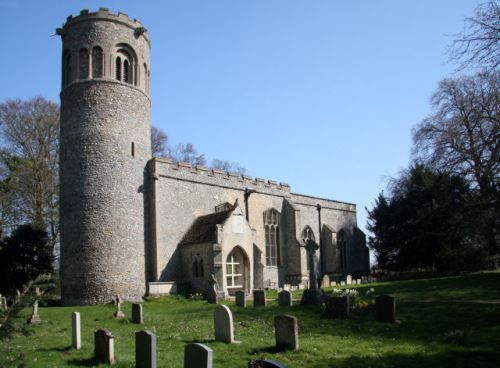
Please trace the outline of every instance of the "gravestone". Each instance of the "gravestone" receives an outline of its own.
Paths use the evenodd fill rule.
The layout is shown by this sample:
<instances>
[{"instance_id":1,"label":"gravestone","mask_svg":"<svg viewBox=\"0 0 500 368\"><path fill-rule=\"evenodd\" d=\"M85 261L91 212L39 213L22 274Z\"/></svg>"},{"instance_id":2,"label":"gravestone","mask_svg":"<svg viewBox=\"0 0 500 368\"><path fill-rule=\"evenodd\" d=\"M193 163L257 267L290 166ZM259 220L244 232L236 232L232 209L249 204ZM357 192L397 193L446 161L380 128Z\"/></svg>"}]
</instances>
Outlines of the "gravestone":
<instances>
[{"instance_id":1,"label":"gravestone","mask_svg":"<svg viewBox=\"0 0 500 368\"><path fill-rule=\"evenodd\" d=\"M329 275L325 274L323 277L322 284L323 282L323 287L326 288L324 287L329 287L331 286L330 279Z\"/></svg>"},{"instance_id":2,"label":"gravestone","mask_svg":"<svg viewBox=\"0 0 500 368\"><path fill-rule=\"evenodd\" d=\"M15 293L14 303L17 303L15 304L19 303L21 296L21 294L19 290L17 289L16 288Z\"/></svg>"},{"instance_id":3,"label":"gravestone","mask_svg":"<svg viewBox=\"0 0 500 368\"><path fill-rule=\"evenodd\" d=\"M361 284L366 284L367 282L367 277L366 276L362 276L361 280Z\"/></svg>"},{"instance_id":4,"label":"gravestone","mask_svg":"<svg viewBox=\"0 0 500 368\"><path fill-rule=\"evenodd\" d=\"M115 301L115 312L113 315L116 319L120 319L125 317L124 313L121 310L121 302L122 304L121 298L117 295L115 298L114 303Z\"/></svg>"},{"instance_id":5,"label":"gravestone","mask_svg":"<svg viewBox=\"0 0 500 368\"><path fill-rule=\"evenodd\" d=\"M361 279L357 279L356 282L359 286L360 285L362 284L362 280Z\"/></svg>"},{"instance_id":6,"label":"gravestone","mask_svg":"<svg viewBox=\"0 0 500 368\"><path fill-rule=\"evenodd\" d=\"M350 301L349 296L343 296L341 297L330 297L326 298L325 302L326 310L327 314L335 318L339 317L344 318L348 317L350 312Z\"/></svg>"},{"instance_id":7,"label":"gravestone","mask_svg":"<svg viewBox=\"0 0 500 368\"><path fill-rule=\"evenodd\" d=\"M100 329L94 332L94 351L95 357L97 361L109 364L114 364L114 338L111 333L111 332L105 329Z\"/></svg>"},{"instance_id":8,"label":"gravestone","mask_svg":"<svg viewBox=\"0 0 500 368\"><path fill-rule=\"evenodd\" d=\"M185 345L184 360L184 368L213 368L213 350L205 345L198 343L193 343Z\"/></svg>"},{"instance_id":9,"label":"gravestone","mask_svg":"<svg viewBox=\"0 0 500 368\"><path fill-rule=\"evenodd\" d=\"M340 285L342 286L346 285L346 282L344 281L340 281Z\"/></svg>"},{"instance_id":10,"label":"gravestone","mask_svg":"<svg viewBox=\"0 0 500 368\"><path fill-rule=\"evenodd\" d=\"M257 290L254 290L253 293L253 299L254 307L264 306L265 308L267 305L266 294L265 290L261 289Z\"/></svg>"},{"instance_id":11,"label":"gravestone","mask_svg":"<svg viewBox=\"0 0 500 368\"><path fill-rule=\"evenodd\" d=\"M134 303L133 305L132 303L132 322L136 324L143 324L144 322L143 317L143 313L142 304L138 303Z\"/></svg>"},{"instance_id":12,"label":"gravestone","mask_svg":"<svg viewBox=\"0 0 500 368\"><path fill-rule=\"evenodd\" d=\"M289 315L281 315L274 318L275 333L276 345L277 349L287 349L296 350L299 348L298 333L298 321L296 317Z\"/></svg>"},{"instance_id":13,"label":"gravestone","mask_svg":"<svg viewBox=\"0 0 500 368\"><path fill-rule=\"evenodd\" d=\"M246 301L245 292L240 290L235 292L235 304L238 306L245 307L246 305Z\"/></svg>"},{"instance_id":14,"label":"gravestone","mask_svg":"<svg viewBox=\"0 0 500 368\"><path fill-rule=\"evenodd\" d=\"M291 290L291 285L289 284L284 284L283 286L283 290L291 291L292 289Z\"/></svg>"},{"instance_id":15,"label":"gravestone","mask_svg":"<svg viewBox=\"0 0 500 368\"><path fill-rule=\"evenodd\" d=\"M336 281L332 281L331 284L331 286L336 286L337 284L337 282Z\"/></svg>"},{"instance_id":16,"label":"gravestone","mask_svg":"<svg viewBox=\"0 0 500 368\"><path fill-rule=\"evenodd\" d=\"M0 294L0 309L1 311L5 311L6 309L6 305L5 307L3 299L2 294Z\"/></svg>"},{"instance_id":17,"label":"gravestone","mask_svg":"<svg viewBox=\"0 0 500 368\"><path fill-rule=\"evenodd\" d=\"M29 324L37 324L41 323L41 320L38 314L38 301L35 301L33 305L32 314L28 319L27 322Z\"/></svg>"},{"instance_id":18,"label":"gravestone","mask_svg":"<svg viewBox=\"0 0 500 368\"><path fill-rule=\"evenodd\" d=\"M249 361L248 366L248 368L287 368L287 366L283 365L283 364L273 360L263 359L265 360L253 360Z\"/></svg>"},{"instance_id":19,"label":"gravestone","mask_svg":"<svg viewBox=\"0 0 500 368\"><path fill-rule=\"evenodd\" d=\"M324 295L324 291L318 287L317 280L316 262L314 262L314 255L319 248L319 246L314 240L308 239L305 247L308 253L309 257L310 270L309 277L309 288L304 291L301 300L301 304L311 304L320 305L323 303Z\"/></svg>"},{"instance_id":20,"label":"gravestone","mask_svg":"<svg viewBox=\"0 0 500 368\"><path fill-rule=\"evenodd\" d=\"M214 323L215 337L216 341L220 341L229 344L234 343L234 336L233 319L231 311L226 305L220 305L215 309L214 316Z\"/></svg>"},{"instance_id":21,"label":"gravestone","mask_svg":"<svg viewBox=\"0 0 500 368\"><path fill-rule=\"evenodd\" d=\"M291 292L286 290L282 290L282 291L278 293L278 299L280 308L281 307L291 307L292 305L292 296Z\"/></svg>"},{"instance_id":22,"label":"gravestone","mask_svg":"<svg viewBox=\"0 0 500 368\"><path fill-rule=\"evenodd\" d=\"M378 321L385 322L396 323L396 319L395 314L396 307L395 298L391 296L387 295L381 295L376 298L376 315Z\"/></svg>"},{"instance_id":23,"label":"gravestone","mask_svg":"<svg viewBox=\"0 0 500 368\"><path fill-rule=\"evenodd\" d=\"M217 290L217 281L213 273L210 277L209 280L209 285L210 283L209 291L207 294L207 301L212 304L217 304L219 300Z\"/></svg>"},{"instance_id":24,"label":"gravestone","mask_svg":"<svg viewBox=\"0 0 500 368\"><path fill-rule=\"evenodd\" d=\"M8 307L7 298L4 296L2 298L5 311L6 309L7 311Z\"/></svg>"},{"instance_id":25,"label":"gravestone","mask_svg":"<svg viewBox=\"0 0 500 368\"><path fill-rule=\"evenodd\" d=\"M136 368L157 368L156 339L156 335L148 331L140 331L135 333L136 362Z\"/></svg>"},{"instance_id":26,"label":"gravestone","mask_svg":"<svg viewBox=\"0 0 500 368\"><path fill-rule=\"evenodd\" d=\"M81 330L80 317L80 313L78 312L73 312L72 315L72 347L75 349L79 350L81 347Z\"/></svg>"},{"instance_id":27,"label":"gravestone","mask_svg":"<svg viewBox=\"0 0 500 368\"><path fill-rule=\"evenodd\" d=\"M346 282L344 282L348 285L351 285L352 283L352 277L351 275L347 275L346 278Z\"/></svg>"}]
</instances>

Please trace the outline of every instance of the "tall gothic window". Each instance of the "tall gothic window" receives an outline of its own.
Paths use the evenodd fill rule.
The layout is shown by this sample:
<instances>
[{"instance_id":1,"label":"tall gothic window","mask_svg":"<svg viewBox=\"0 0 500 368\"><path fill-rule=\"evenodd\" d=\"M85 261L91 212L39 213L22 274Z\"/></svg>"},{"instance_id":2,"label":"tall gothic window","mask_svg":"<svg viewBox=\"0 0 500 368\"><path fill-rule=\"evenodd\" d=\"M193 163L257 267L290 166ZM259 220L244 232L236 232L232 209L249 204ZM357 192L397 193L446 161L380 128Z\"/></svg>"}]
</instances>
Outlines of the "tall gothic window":
<instances>
[{"instance_id":1,"label":"tall gothic window","mask_svg":"<svg viewBox=\"0 0 500 368\"><path fill-rule=\"evenodd\" d=\"M120 57L117 57L115 63L115 79L119 81L123 80L122 79L122 66L121 68L122 62Z\"/></svg>"},{"instance_id":2,"label":"tall gothic window","mask_svg":"<svg viewBox=\"0 0 500 368\"><path fill-rule=\"evenodd\" d=\"M89 54L87 49L83 48L79 50L79 79L87 79L89 75Z\"/></svg>"},{"instance_id":3,"label":"tall gothic window","mask_svg":"<svg viewBox=\"0 0 500 368\"><path fill-rule=\"evenodd\" d=\"M303 231L301 236L303 241L306 242L310 239L311 240L315 241L315 238L314 233L310 226L306 226Z\"/></svg>"},{"instance_id":4,"label":"tall gothic window","mask_svg":"<svg viewBox=\"0 0 500 368\"><path fill-rule=\"evenodd\" d=\"M347 258L346 239L345 232L343 229L338 232L337 237L337 246L340 262L340 268L344 270L347 266Z\"/></svg>"},{"instance_id":5,"label":"tall gothic window","mask_svg":"<svg viewBox=\"0 0 500 368\"><path fill-rule=\"evenodd\" d=\"M273 209L268 209L264 214L265 239L266 247L265 249L266 253L266 266L280 266L280 243L279 228L280 214L277 210Z\"/></svg>"},{"instance_id":6,"label":"tall gothic window","mask_svg":"<svg viewBox=\"0 0 500 368\"><path fill-rule=\"evenodd\" d=\"M104 62L103 53L103 49L98 46L97 46L93 48L92 53L92 77L95 78L102 78L103 76L103 60Z\"/></svg>"}]
</instances>

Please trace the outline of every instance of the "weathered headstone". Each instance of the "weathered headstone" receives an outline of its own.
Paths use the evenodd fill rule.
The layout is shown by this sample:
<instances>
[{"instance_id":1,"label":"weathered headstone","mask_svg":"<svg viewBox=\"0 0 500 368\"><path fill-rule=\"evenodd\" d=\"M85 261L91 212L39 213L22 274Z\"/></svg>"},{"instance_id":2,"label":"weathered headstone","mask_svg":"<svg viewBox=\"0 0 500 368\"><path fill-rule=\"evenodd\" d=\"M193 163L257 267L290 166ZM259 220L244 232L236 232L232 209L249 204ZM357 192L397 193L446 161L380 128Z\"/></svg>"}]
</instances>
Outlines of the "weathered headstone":
<instances>
[{"instance_id":1,"label":"weathered headstone","mask_svg":"<svg viewBox=\"0 0 500 368\"><path fill-rule=\"evenodd\" d=\"M215 309L214 316L214 323L215 337L216 341L219 341L231 344L234 343L234 334L233 319L231 310L225 305L220 305Z\"/></svg>"},{"instance_id":2,"label":"weathered headstone","mask_svg":"<svg viewBox=\"0 0 500 368\"><path fill-rule=\"evenodd\" d=\"M260 360L253 360L249 361L248 366L248 368L287 368L287 366L283 365L283 364L276 361L267 359L262 360L258 359Z\"/></svg>"},{"instance_id":3,"label":"weathered headstone","mask_svg":"<svg viewBox=\"0 0 500 368\"><path fill-rule=\"evenodd\" d=\"M349 296L343 296L341 297L330 297L326 298L325 302L326 310L327 314L335 318L340 317L344 318L349 316L350 308L350 301Z\"/></svg>"},{"instance_id":4,"label":"weathered headstone","mask_svg":"<svg viewBox=\"0 0 500 368\"><path fill-rule=\"evenodd\" d=\"M291 292L286 290L282 290L282 291L278 293L278 299L280 308L281 307L291 307L292 305L292 296Z\"/></svg>"},{"instance_id":5,"label":"weathered headstone","mask_svg":"<svg viewBox=\"0 0 500 368\"><path fill-rule=\"evenodd\" d=\"M124 313L121 310L121 302L122 304L121 298L117 295L115 298L114 303L115 301L115 312L113 315L116 319L120 319L125 317Z\"/></svg>"},{"instance_id":6,"label":"weathered headstone","mask_svg":"<svg viewBox=\"0 0 500 368\"><path fill-rule=\"evenodd\" d=\"M291 290L291 285L289 284L284 284L283 286L283 290L291 291L292 289Z\"/></svg>"},{"instance_id":7,"label":"weathered headstone","mask_svg":"<svg viewBox=\"0 0 500 368\"><path fill-rule=\"evenodd\" d=\"M217 304L219 300L218 301L217 285L217 281L214 274L211 274L209 281L210 286L209 291L207 295L207 301L212 304Z\"/></svg>"},{"instance_id":8,"label":"weathered headstone","mask_svg":"<svg viewBox=\"0 0 500 368\"><path fill-rule=\"evenodd\" d=\"M289 349L296 350L299 348L298 333L298 321L296 317L289 315L282 315L274 317L274 321L275 331L276 347L279 349Z\"/></svg>"},{"instance_id":9,"label":"weathered headstone","mask_svg":"<svg viewBox=\"0 0 500 368\"><path fill-rule=\"evenodd\" d=\"M97 361L109 364L113 364L115 359L114 356L114 338L111 333L111 332L105 329L100 329L94 332L94 349L95 357Z\"/></svg>"},{"instance_id":10,"label":"weathered headstone","mask_svg":"<svg viewBox=\"0 0 500 368\"><path fill-rule=\"evenodd\" d=\"M156 368L157 364L156 339L156 335L148 331L140 331L135 333L136 362L136 368Z\"/></svg>"},{"instance_id":11,"label":"weathered headstone","mask_svg":"<svg viewBox=\"0 0 500 368\"><path fill-rule=\"evenodd\" d=\"M240 290L235 292L235 304L238 306L245 307L246 305L246 303L245 292Z\"/></svg>"},{"instance_id":12,"label":"weathered headstone","mask_svg":"<svg viewBox=\"0 0 500 368\"><path fill-rule=\"evenodd\" d=\"M132 322L138 324L143 324L144 322L143 317L143 313L142 304L138 303L134 303L133 305L132 303Z\"/></svg>"},{"instance_id":13,"label":"weathered headstone","mask_svg":"<svg viewBox=\"0 0 500 368\"><path fill-rule=\"evenodd\" d=\"M346 282L344 281L340 281L340 285L342 286L346 285Z\"/></svg>"},{"instance_id":14,"label":"weathered headstone","mask_svg":"<svg viewBox=\"0 0 500 368\"><path fill-rule=\"evenodd\" d=\"M314 240L308 239L305 247L308 253L309 257L310 270L309 279L309 288L304 291L301 300L301 304L311 304L320 305L323 303L324 295L324 291L318 287L317 281L317 276L316 263L314 260L314 255L319 248L319 246Z\"/></svg>"},{"instance_id":15,"label":"weathered headstone","mask_svg":"<svg viewBox=\"0 0 500 368\"><path fill-rule=\"evenodd\" d=\"M72 315L72 347L75 349L79 350L81 347L81 330L80 317L80 313L78 312L73 312Z\"/></svg>"},{"instance_id":16,"label":"weathered headstone","mask_svg":"<svg viewBox=\"0 0 500 368\"><path fill-rule=\"evenodd\" d=\"M261 289L257 290L254 290L253 293L253 299L254 307L262 306L266 307L267 305L266 294L265 290Z\"/></svg>"},{"instance_id":17,"label":"weathered headstone","mask_svg":"<svg viewBox=\"0 0 500 368\"><path fill-rule=\"evenodd\" d=\"M41 323L41 320L38 314L38 301L35 301L33 305L32 314L28 319L27 322L29 324L37 324Z\"/></svg>"},{"instance_id":18,"label":"weathered headstone","mask_svg":"<svg viewBox=\"0 0 500 368\"><path fill-rule=\"evenodd\" d=\"M351 285L352 283L352 277L351 275L347 275L346 278L346 283L347 285Z\"/></svg>"},{"instance_id":19,"label":"weathered headstone","mask_svg":"<svg viewBox=\"0 0 500 368\"><path fill-rule=\"evenodd\" d=\"M362 284L362 280L361 279L357 279L356 282L359 286L360 285Z\"/></svg>"},{"instance_id":20,"label":"weathered headstone","mask_svg":"<svg viewBox=\"0 0 500 368\"><path fill-rule=\"evenodd\" d=\"M387 295L381 295L376 298L376 315L378 321L385 322L396 323L396 318L395 313L396 307L395 298L391 296Z\"/></svg>"},{"instance_id":21,"label":"weathered headstone","mask_svg":"<svg viewBox=\"0 0 500 368\"><path fill-rule=\"evenodd\" d=\"M185 345L184 360L184 368L213 368L213 350L205 345L198 343L193 343Z\"/></svg>"},{"instance_id":22,"label":"weathered headstone","mask_svg":"<svg viewBox=\"0 0 500 368\"><path fill-rule=\"evenodd\" d=\"M331 285L330 279L329 275L325 274L322 281L323 285L324 288L332 286Z\"/></svg>"},{"instance_id":23,"label":"weathered headstone","mask_svg":"<svg viewBox=\"0 0 500 368\"><path fill-rule=\"evenodd\" d=\"M337 282L336 281L332 281L331 284L331 286L336 286L337 284Z\"/></svg>"}]
</instances>

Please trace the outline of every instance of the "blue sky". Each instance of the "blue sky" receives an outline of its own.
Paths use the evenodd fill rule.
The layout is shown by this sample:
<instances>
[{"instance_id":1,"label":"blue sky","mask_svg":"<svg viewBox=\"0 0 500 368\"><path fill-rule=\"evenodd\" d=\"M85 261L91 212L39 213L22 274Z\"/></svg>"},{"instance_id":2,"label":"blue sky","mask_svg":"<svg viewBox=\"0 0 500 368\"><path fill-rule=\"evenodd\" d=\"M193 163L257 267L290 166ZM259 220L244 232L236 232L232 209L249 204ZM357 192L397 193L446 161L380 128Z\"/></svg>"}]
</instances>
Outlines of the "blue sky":
<instances>
[{"instance_id":1,"label":"blue sky","mask_svg":"<svg viewBox=\"0 0 500 368\"><path fill-rule=\"evenodd\" d=\"M70 14L77 14L81 9L107 7L113 12L122 11L142 21L149 32L152 44L151 73L152 123L164 129L174 143L191 141L210 161L214 158L227 159L241 163L251 175L290 183L294 192L352 202L358 204L358 223L363 230L366 225L365 205L370 208L376 195L385 188L388 179L409 163L411 144L411 128L430 113L429 100L440 79L453 75L454 66L446 63L445 51L453 39L452 35L462 30L464 17L472 15L474 8L482 1L464 0L379 1L257 0L79 1L40 1L0 0L0 32L3 49L0 61L0 100L15 98L29 99L37 94L59 102L61 40L51 36Z\"/></svg>"}]
</instances>

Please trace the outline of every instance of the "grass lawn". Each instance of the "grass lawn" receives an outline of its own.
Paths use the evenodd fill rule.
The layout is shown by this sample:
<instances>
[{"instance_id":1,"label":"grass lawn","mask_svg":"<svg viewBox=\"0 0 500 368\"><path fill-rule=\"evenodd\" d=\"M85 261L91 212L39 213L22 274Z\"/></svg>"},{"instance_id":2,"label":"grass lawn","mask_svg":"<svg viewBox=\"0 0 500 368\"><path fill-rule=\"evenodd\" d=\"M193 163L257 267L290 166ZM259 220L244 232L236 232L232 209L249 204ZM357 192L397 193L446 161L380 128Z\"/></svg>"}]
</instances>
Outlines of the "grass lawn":
<instances>
[{"instance_id":1,"label":"grass lawn","mask_svg":"<svg viewBox=\"0 0 500 368\"><path fill-rule=\"evenodd\" d=\"M296 306L289 308L279 308L276 301L270 301L268 308L236 307L233 302L223 302L232 309L235 326L235 337L242 343L230 345L214 342L213 313L215 306L203 301L188 300L180 297L166 297L148 300L143 303L145 323L142 327L127 320L116 320L112 317L115 308L111 305L76 307L58 307L47 294L41 302L39 313L43 321L40 325L24 326L31 312L28 308L23 309L17 318L10 322L22 327L8 337L0 340L0 367L36 367L97 366L93 358L93 331L99 328L109 328L115 337L116 367L135 367L134 333L143 328L157 334L158 367L183 367L184 344L191 342L201 342L214 349L214 368L246 368L248 360L263 357L277 360L290 367L350 367L472 367L477 368L500 367L500 272L485 272L465 276L369 284L352 286L362 294L373 286L377 295L388 293L397 298L397 317L402 323L398 325L375 322L374 305L355 311L349 319L332 319L325 316L321 308ZM285 313L296 316L299 321L300 350L296 352L276 352L274 346L273 316ZM77 352L71 348L71 315L73 311L81 312L83 349ZM131 317L131 305L125 302L123 309L127 316ZM269 292L267 298L276 298L276 293ZM294 298L299 299L301 294L294 291Z\"/></svg>"}]
</instances>

